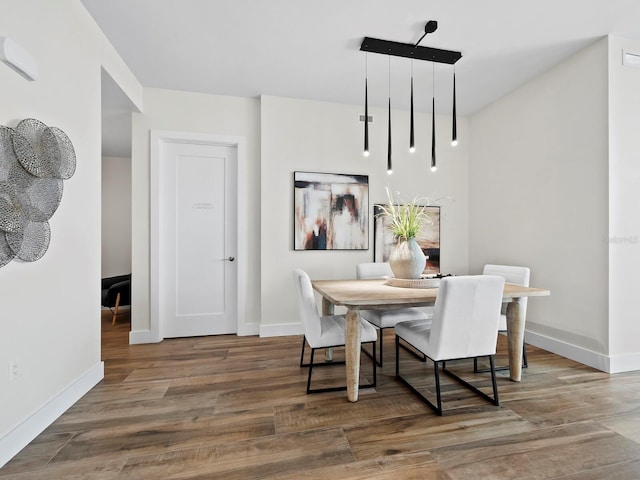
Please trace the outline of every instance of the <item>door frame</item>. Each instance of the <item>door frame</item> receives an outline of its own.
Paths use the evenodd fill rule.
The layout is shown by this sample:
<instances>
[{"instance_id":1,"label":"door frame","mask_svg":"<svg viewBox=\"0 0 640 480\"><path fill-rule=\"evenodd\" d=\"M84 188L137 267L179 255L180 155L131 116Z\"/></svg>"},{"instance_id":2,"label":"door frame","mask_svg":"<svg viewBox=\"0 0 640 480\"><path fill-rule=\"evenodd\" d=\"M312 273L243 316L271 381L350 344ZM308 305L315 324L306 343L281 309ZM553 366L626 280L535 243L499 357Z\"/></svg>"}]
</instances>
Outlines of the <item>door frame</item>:
<instances>
[{"instance_id":1,"label":"door frame","mask_svg":"<svg viewBox=\"0 0 640 480\"><path fill-rule=\"evenodd\" d=\"M247 215L247 198L245 184L241 179L246 178L245 163L246 137L225 135L205 134L177 131L151 130L150 135L150 279L150 336L152 342L161 342L164 338L159 312L160 304L160 200L162 194L160 180L160 161L164 145L172 143L231 147L236 149L236 159L237 165L236 182L237 230L236 234L237 242L237 256L236 260L237 270L237 335L248 334L246 326L246 292L247 284L245 263L247 250L247 237L239 234L245 228Z\"/></svg>"}]
</instances>

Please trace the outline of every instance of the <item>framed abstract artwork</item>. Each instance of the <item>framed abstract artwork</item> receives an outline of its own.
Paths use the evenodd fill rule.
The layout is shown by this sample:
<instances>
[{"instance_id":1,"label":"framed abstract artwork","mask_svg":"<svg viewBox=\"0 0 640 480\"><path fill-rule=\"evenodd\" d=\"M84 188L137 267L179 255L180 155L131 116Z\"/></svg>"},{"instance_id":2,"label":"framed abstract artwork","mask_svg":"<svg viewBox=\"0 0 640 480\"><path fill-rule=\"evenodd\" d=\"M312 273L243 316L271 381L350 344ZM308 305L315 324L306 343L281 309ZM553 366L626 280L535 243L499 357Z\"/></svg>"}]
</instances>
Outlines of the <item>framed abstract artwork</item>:
<instances>
[{"instance_id":1,"label":"framed abstract artwork","mask_svg":"<svg viewBox=\"0 0 640 480\"><path fill-rule=\"evenodd\" d=\"M432 222L424 221L420 232L416 239L423 252L427 258L423 274L434 274L440 272L440 206L426 206L425 208ZM389 258L391 251L396 242L393 234L388 228L389 221L380 205L375 204L374 207L374 262L387 262Z\"/></svg>"},{"instance_id":2,"label":"framed abstract artwork","mask_svg":"<svg viewBox=\"0 0 640 480\"><path fill-rule=\"evenodd\" d=\"M368 176L295 171L294 179L294 250L368 250L369 234L369 193Z\"/></svg>"}]
</instances>

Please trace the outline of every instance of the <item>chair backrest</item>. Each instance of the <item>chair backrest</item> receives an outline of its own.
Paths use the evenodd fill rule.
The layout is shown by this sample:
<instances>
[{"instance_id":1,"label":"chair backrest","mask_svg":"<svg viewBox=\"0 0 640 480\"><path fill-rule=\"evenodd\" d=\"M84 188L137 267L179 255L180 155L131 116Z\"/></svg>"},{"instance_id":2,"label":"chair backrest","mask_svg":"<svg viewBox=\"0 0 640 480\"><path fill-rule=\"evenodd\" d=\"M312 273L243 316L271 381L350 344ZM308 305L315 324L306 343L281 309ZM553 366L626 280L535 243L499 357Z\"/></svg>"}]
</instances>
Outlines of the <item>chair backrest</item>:
<instances>
[{"instance_id":1,"label":"chair backrest","mask_svg":"<svg viewBox=\"0 0 640 480\"><path fill-rule=\"evenodd\" d=\"M294 269L294 280L298 294L298 306L301 322L302 320L303 330L306 337L311 340L320 338L321 332L321 325L320 316L317 309L316 300L311 281L307 273L300 269Z\"/></svg>"},{"instance_id":2,"label":"chair backrest","mask_svg":"<svg viewBox=\"0 0 640 480\"><path fill-rule=\"evenodd\" d=\"M502 276L506 282L528 287L530 279L530 269L527 267L502 265L486 264L483 270L483 275L495 275ZM523 297L521 300L521 312L522 318L524 321L526 317L527 297ZM503 308L503 313L506 312L506 304Z\"/></svg>"},{"instance_id":3,"label":"chair backrest","mask_svg":"<svg viewBox=\"0 0 640 480\"><path fill-rule=\"evenodd\" d=\"M464 358L495 354L496 349L498 325L505 281L503 277L491 275L476 275L474 276L464 276L446 277L441 280L435 305L433 319L428 341L431 351L426 353L434 360Z\"/></svg>"},{"instance_id":4,"label":"chair backrest","mask_svg":"<svg viewBox=\"0 0 640 480\"><path fill-rule=\"evenodd\" d=\"M393 273L390 266L388 262L376 262L372 263L363 263L357 264L356 269L357 279L369 279L382 278L393 277Z\"/></svg>"}]
</instances>

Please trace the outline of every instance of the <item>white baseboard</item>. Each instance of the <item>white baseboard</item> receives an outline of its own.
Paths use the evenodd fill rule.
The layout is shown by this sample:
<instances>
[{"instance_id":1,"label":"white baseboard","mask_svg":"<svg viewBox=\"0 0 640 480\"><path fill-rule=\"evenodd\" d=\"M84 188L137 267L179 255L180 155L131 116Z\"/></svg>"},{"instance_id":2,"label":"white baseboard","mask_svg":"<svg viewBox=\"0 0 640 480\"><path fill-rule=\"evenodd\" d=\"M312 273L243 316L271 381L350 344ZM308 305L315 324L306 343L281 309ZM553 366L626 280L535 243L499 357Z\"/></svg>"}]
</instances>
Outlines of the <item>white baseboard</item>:
<instances>
[{"instance_id":1,"label":"white baseboard","mask_svg":"<svg viewBox=\"0 0 640 480\"><path fill-rule=\"evenodd\" d=\"M526 342L543 349L570 359L602 371L609 373L621 373L640 369L640 354L633 354L613 356L606 355L533 332L526 331L525 337Z\"/></svg>"},{"instance_id":2,"label":"white baseboard","mask_svg":"<svg viewBox=\"0 0 640 480\"><path fill-rule=\"evenodd\" d=\"M257 324L249 324L241 325L237 333L238 336L255 336L259 335L260 329L260 325L256 323Z\"/></svg>"},{"instance_id":3,"label":"white baseboard","mask_svg":"<svg viewBox=\"0 0 640 480\"><path fill-rule=\"evenodd\" d=\"M157 341L152 340L152 335L150 330L136 330L129 333L129 344L133 345L140 344L157 343ZM237 336L255 336L259 335L260 327L258 324L250 324L245 326L237 332Z\"/></svg>"},{"instance_id":4,"label":"white baseboard","mask_svg":"<svg viewBox=\"0 0 640 480\"><path fill-rule=\"evenodd\" d=\"M276 324L260 325L260 337L273 337L280 336L301 335L303 334L302 323L288 323L286 324Z\"/></svg>"},{"instance_id":5,"label":"white baseboard","mask_svg":"<svg viewBox=\"0 0 640 480\"><path fill-rule=\"evenodd\" d=\"M140 344L155 343L157 342L152 342L151 337L151 330L136 330L129 333L129 344L133 345L134 344Z\"/></svg>"},{"instance_id":6,"label":"white baseboard","mask_svg":"<svg viewBox=\"0 0 640 480\"><path fill-rule=\"evenodd\" d=\"M104 378L104 362L99 362L91 368L57 395L48 401L34 413L18 424L0 438L0 468L5 464L33 440L99 382Z\"/></svg>"}]
</instances>

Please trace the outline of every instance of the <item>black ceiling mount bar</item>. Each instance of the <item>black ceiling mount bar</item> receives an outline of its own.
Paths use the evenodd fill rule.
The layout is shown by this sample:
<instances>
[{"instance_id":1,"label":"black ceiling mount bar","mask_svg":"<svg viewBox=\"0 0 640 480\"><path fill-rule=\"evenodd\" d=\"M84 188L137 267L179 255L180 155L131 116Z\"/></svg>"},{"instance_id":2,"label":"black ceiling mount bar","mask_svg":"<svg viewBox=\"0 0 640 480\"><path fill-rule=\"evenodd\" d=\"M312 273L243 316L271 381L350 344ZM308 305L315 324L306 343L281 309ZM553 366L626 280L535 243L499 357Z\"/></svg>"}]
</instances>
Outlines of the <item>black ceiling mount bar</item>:
<instances>
[{"instance_id":1,"label":"black ceiling mount bar","mask_svg":"<svg viewBox=\"0 0 640 480\"><path fill-rule=\"evenodd\" d=\"M461 52L425 47L417 46L416 45L365 37L361 44L360 50L362 51L402 57L454 65L462 56Z\"/></svg>"}]
</instances>

